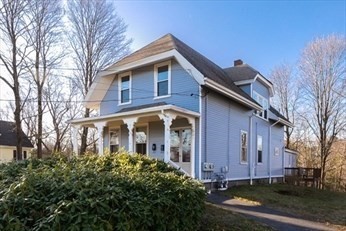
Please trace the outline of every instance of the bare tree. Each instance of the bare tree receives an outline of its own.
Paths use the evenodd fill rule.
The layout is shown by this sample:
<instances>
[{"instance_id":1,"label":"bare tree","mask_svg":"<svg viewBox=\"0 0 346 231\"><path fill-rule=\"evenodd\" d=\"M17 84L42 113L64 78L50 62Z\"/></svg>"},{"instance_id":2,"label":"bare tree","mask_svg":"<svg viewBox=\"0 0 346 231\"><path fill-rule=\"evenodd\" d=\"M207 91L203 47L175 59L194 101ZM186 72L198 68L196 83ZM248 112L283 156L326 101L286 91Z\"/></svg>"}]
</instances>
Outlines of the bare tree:
<instances>
[{"instance_id":1,"label":"bare tree","mask_svg":"<svg viewBox=\"0 0 346 231\"><path fill-rule=\"evenodd\" d=\"M72 99L75 89L70 89L70 91L66 91L66 88L70 88L67 86L65 88L61 86L65 86L64 82L60 80L57 75L57 78L53 78L49 80L45 92L45 97L49 109L49 113L51 117L53 127L54 135L54 141L53 152L59 152L63 151L64 146L64 141L66 140L70 126L66 121L72 119L77 115L76 106Z\"/></svg>"},{"instance_id":2,"label":"bare tree","mask_svg":"<svg viewBox=\"0 0 346 231\"><path fill-rule=\"evenodd\" d=\"M24 0L0 0L0 30L2 34L2 43L5 44L1 47L0 54L0 59L8 73L9 79L2 75L1 74L0 79L8 85L13 92L15 101L14 116L16 127L17 145L16 143L17 157L18 161L22 159L22 139L23 141L22 133L21 118L22 102L20 94L20 76L23 74L24 68L23 62L27 55L27 44L22 42L22 38L28 24L30 23L28 18L25 17L27 8L28 1Z\"/></svg>"},{"instance_id":3,"label":"bare tree","mask_svg":"<svg viewBox=\"0 0 346 231\"><path fill-rule=\"evenodd\" d=\"M97 72L118 59L128 53L131 41L126 38L125 34L127 27L122 19L117 14L112 1L102 0L95 1L85 0L71 0L67 2L69 10L68 15L71 27L69 35L69 39L74 55L74 64L77 70L75 73L76 77L76 82L83 97L88 93L89 89L95 78ZM87 146L88 127L84 127L82 132L80 153L85 153ZM84 117L90 117L90 111L87 107L84 113Z\"/></svg>"},{"instance_id":4,"label":"bare tree","mask_svg":"<svg viewBox=\"0 0 346 231\"><path fill-rule=\"evenodd\" d=\"M273 69L270 75L271 79L274 84L274 89L275 93L274 104L277 109L290 121L294 124L296 120L297 113L297 109L299 105L300 92L298 87L297 80L293 67L287 64L281 64ZM291 138L294 128L286 126L285 129L286 143L286 147L295 149L292 144L292 138Z\"/></svg>"},{"instance_id":5,"label":"bare tree","mask_svg":"<svg viewBox=\"0 0 346 231\"><path fill-rule=\"evenodd\" d=\"M326 163L331 152L332 146L338 135L346 125L346 98L340 93L344 92L346 68L346 41L344 37L332 35L327 37L318 38L307 45L302 54L300 62L300 69L302 77L302 86L304 94L305 107L303 115L310 128L317 139L319 144L319 150L321 170L321 179L322 187L324 188L326 173Z\"/></svg>"},{"instance_id":6,"label":"bare tree","mask_svg":"<svg viewBox=\"0 0 346 231\"><path fill-rule=\"evenodd\" d=\"M28 44L32 46L33 50L33 54L27 62L28 70L35 85L37 105L37 132L36 136L37 152L37 157L42 158L43 127L43 115L45 108L43 97L43 90L47 79L51 72L51 68L53 68L61 61L63 48L59 47L62 38L61 33L62 8L60 0L36 0L30 2L28 5L28 16L33 20L31 25L27 29L26 39Z\"/></svg>"}]
</instances>

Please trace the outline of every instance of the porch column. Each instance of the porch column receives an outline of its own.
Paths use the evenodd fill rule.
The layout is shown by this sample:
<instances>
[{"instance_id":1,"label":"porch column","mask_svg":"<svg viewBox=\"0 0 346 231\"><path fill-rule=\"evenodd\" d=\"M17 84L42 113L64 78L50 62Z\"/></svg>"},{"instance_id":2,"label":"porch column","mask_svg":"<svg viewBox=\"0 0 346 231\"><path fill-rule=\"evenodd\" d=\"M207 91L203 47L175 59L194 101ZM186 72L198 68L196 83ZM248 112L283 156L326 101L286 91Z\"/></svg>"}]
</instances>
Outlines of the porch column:
<instances>
[{"instance_id":1,"label":"porch column","mask_svg":"<svg viewBox=\"0 0 346 231\"><path fill-rule=\"evenodd\" d=\"M98 123L94 123L95 127L97 128L98 134L98 153L99 155L103 155L104 154L103 150L104 152L103 142L104 138L103 140L103 132L105 125L106 127L106 122L96 122Z\"/></svg>"},{"instance_id":2,"label":"porch column","mask_svg":"<svg viewBox=\"0 0 346 231\"><path fill-rule=\"evenodd\" d=\"M195 149L195 118L193 117L187 117L189 124L191 124L191 156L191 173L190 173L192 178L195 178L195 160L196 156Z\"/></svg>"},{"instance_id":3,"label":"porch column","mask_svg":"<svg viewBox=\"0 0 346 231\"><path fill-rule=\"evenodd\" d=\"M161 120L163 120L164 124L164 162L167 163L169 162L170 158L170 127L172 124L173 119L177 118L176 117L176 115L172 115L172 114L167 113L165 114L160 114L158 115Z\"/></svg>"},{"instance_id":4,"label":"porch column","mask_svg":"<svg viewBox=\"0 0 346 231\"><path fill-rule=\"evenodd\" d=\"M131 153L133 153L134 140L133 131L134 126L137 121L138 118L136 117L134 118L123 119L123 122L127 125L128 131L128 151Z\"/></svg>"},{"instance_id":5,"label":"porch column","mask_svg":"<svg viewBox=\"0 0 346 231\"><path fill-rule=\"evenodd\" d=\"M78 155L78 133L81 126L79 125L72 125L72 141L73 151L73 155L79 156Z\"/></svg>"}]
</instances>

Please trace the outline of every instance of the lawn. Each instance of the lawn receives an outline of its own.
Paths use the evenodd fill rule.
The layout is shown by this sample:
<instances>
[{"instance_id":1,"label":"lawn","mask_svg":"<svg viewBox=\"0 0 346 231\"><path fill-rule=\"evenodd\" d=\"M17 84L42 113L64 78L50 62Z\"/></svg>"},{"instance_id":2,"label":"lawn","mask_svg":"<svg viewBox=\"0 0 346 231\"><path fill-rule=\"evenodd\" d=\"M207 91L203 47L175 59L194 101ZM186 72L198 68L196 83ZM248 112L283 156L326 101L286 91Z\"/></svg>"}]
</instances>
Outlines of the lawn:
<instances>
[{"instance_id":1,"label":"lawn","mask_svg":"<svg viewBox=\"0 0 346 231\"><path fill-rule=\"evenodd\" d=\"M224 193L230 196L237 197L248 200L258 202L263 205L292 214L302 216L302 217L310 220L342 226L342 230L346 225L346 193L325 191L312 188L281 184L272 184L274 185L239 186L233 187Z\"/></svg>"},{"instance_id":2,"label":"lawn","mask_svg":"<svg viewBox=\"0 0 346 231\"><path fill-rule=\"evenodd\" d=\"M228 210L223 209L210 204L206 204L205 214L202 220L200 231L233 231L242 230L265 231L269 231L274 230L269 227L249 219L244 217L243 216Z\"/></svg>"}]
</instances>

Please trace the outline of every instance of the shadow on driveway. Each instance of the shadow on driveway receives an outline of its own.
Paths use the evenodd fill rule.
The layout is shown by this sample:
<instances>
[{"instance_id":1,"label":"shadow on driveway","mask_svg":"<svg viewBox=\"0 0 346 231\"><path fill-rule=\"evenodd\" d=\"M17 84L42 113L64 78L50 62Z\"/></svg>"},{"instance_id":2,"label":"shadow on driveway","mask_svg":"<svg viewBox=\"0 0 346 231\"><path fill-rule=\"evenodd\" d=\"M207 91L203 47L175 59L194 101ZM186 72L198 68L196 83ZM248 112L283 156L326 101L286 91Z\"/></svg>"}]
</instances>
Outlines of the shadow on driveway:
<instances>
[{"instance_id":1,"label":"shadow on driveway","mask_svg":"<svg viewBox=\"0 0 346 231\"><path fill-rule=\"evenodd\" d=\"M244 215L244 216L265 224L277 230L291 231L320 230L326 230L324 231L335 230L333 228L321 223L316 222L303 219L297 216L282 212L259 205L255 205L248 202L238 200L227 197L216 192L213 192L207 196L207 201L222 208Z\"/></svg>"}]
</instances>

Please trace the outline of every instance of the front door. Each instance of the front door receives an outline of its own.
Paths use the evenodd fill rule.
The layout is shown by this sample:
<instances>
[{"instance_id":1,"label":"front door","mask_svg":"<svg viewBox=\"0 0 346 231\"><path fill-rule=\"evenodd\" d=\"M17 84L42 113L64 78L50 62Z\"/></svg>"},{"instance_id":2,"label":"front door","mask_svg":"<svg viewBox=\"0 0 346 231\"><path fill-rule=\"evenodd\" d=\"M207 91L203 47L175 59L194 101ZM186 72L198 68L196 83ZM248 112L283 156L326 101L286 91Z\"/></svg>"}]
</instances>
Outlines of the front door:
<instances>
[{"instance_id":1,"label":"front door","mask_svg":"<svg viewBox=\"0 0 346 231\"><path fill-rule=\"evenodd\" d=\"M191 174L191 149L192 133L191 129L187 128L188 129L177 129L171 130L170 135L170 159L178 165L184 170L190 174Z\"/></svg>"},{"instance_id":2,"label":"front door","mask_svg":"<svg viewBox=\"0 0 346 231\"><path fill-rule=\"evenodd\" d=\"M136 138L136 153L142 154L145 155L147 154L147 139L148 141L147 132L147 126L143 126L139 127L136 127L135 140Z\"/></svg>"}]
</instances>

